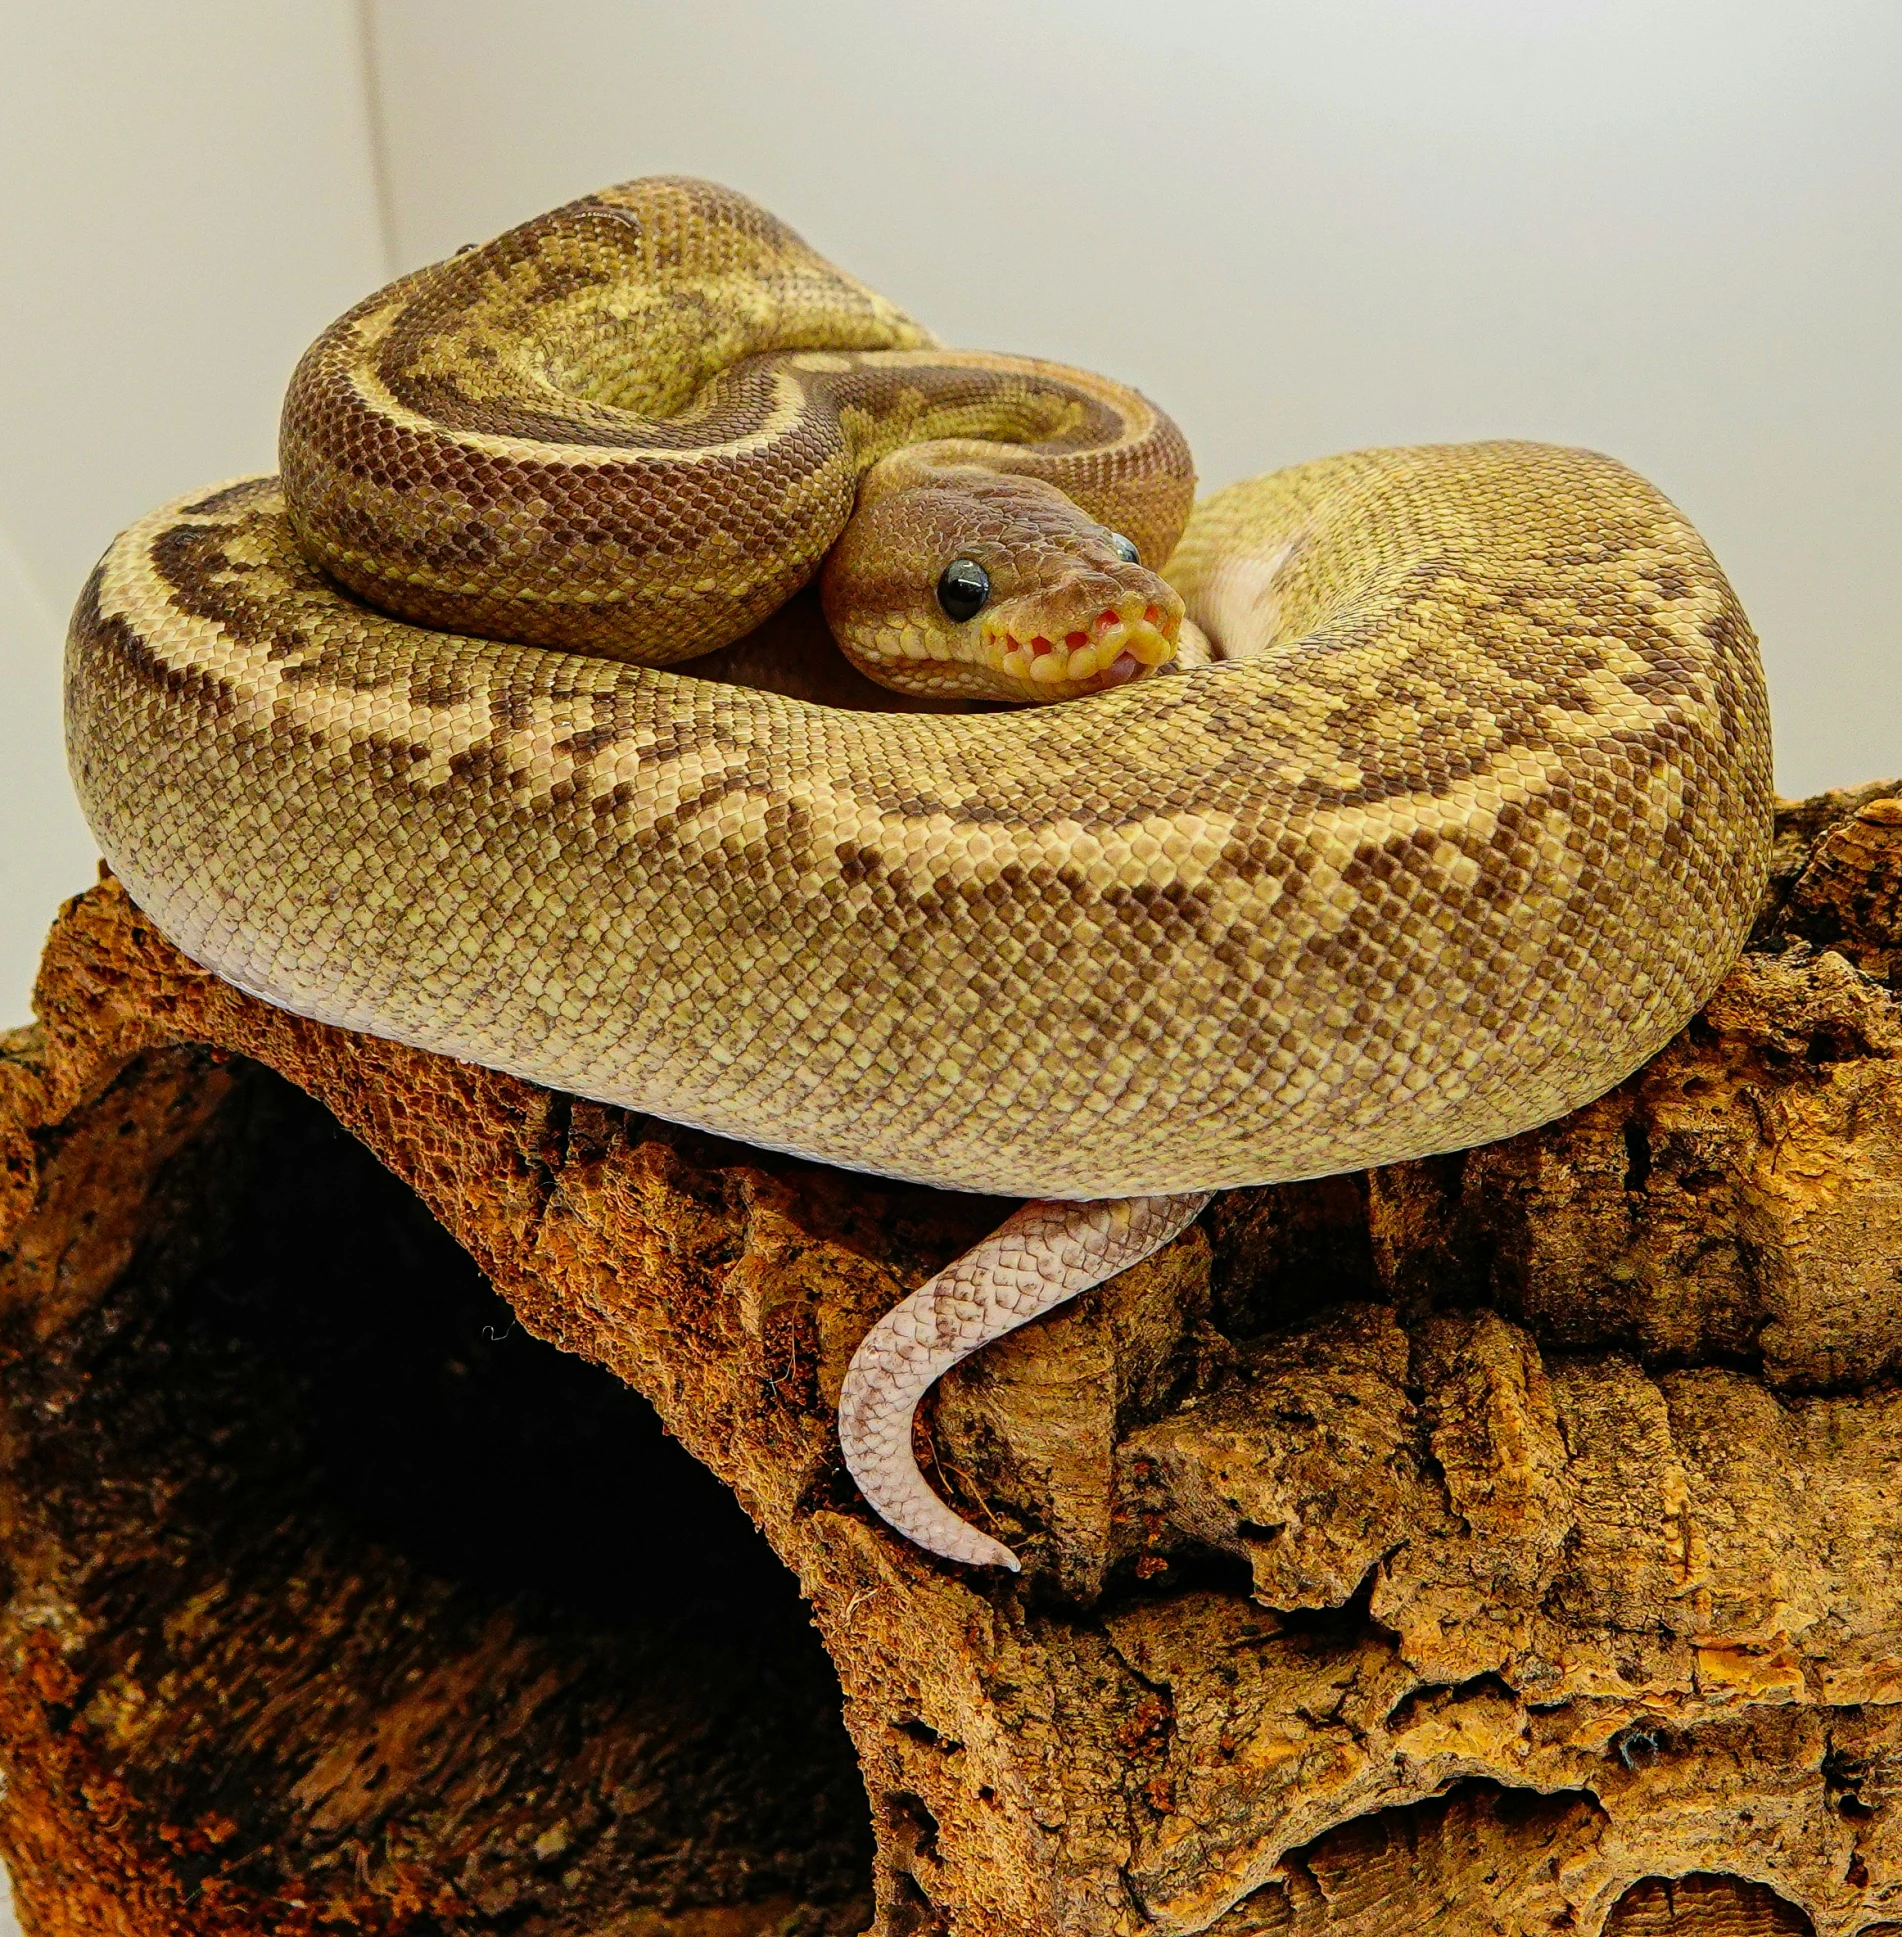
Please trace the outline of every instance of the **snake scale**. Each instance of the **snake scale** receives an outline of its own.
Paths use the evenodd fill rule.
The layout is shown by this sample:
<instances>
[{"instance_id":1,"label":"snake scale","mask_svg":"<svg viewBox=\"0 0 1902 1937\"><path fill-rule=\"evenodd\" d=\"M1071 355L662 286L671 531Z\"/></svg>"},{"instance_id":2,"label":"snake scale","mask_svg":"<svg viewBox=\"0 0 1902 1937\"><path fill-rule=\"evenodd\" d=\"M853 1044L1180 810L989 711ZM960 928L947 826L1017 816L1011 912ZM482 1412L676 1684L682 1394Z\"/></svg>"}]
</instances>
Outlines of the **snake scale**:
<instances>
[{"instance_id":1,"label":"snake scale","mask_svg":"<svg viewBox=\"0 0 1902 1937\"><path fill-rule=\"evenodd\" d=\"M1195 506L1188 450L1170 420L1121 385L1030 359L950 350L740 196L666 177L603 191L391 285L332 326L299 365L284 410L281 471L184 497L119 537L80 597L67 654L70 766L102 851L139 905L193 959L273 1004L753 1143L930 1185L1031 1199L998 1233L880 1320L854 1357L839 1410L846 1463L887 1521L950 1559L1017 1564L924 1486L909 1443L917 1398L956 1359L1167 1241L1213 1192L1451 1151L1529 1128L1600 1095L1658 1050L1708 996L1742 942L1766 875L1771 805L1767 708L1751 629L1705 544L1660 493L1606 457L1523 442L1362 451L1231 486ZM741 682L731 660L812 602L890 709Z\"/></svg>"}]
</instances>

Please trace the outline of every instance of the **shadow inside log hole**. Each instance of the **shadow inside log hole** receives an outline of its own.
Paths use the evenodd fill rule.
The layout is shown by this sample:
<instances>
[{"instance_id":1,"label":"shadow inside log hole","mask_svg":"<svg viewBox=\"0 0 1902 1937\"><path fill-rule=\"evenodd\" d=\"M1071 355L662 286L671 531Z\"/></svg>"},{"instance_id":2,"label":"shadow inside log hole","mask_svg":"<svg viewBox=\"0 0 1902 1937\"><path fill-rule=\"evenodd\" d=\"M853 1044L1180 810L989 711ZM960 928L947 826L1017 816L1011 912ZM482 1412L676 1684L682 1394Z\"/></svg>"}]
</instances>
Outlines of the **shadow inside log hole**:
<instances>
[{"instance_id":1,"label":"shadow inside log hole","mask_svg":"<svg viewBox=\"0 0 1902 1937\"><path fill-rule=\"evenodd\" d=\"M184 1899L253 1906L261 1930L289 1903L319 1905L348 1928L427 1932L845 1933L870 1918L871 1831L834 1674L789 1575L720 1485L664 1434L651 1408L604 1371L531 1338L420 1203L311 1100L261 1067L182 1050L144 1059L65 1133L54 1163L106 1168L167 1111L198 1108L205 1122L144 1192L131 1264L47 1342L30 1343L16 1318L4 1386L13 1428L10 1653L54 1591L66 1605L68 1699L45 1706L69 1764L71 1837L87 1833L79 1791L109 1783L131 1799L113 1834Z\"/></svg>"},{"instance_id":2,"label":"shadow inside log hole","mask_svg":"<svg viewBox=\"0 0 1902 1937\"><path fill-rule=\"evenodd\" d=\"M1729 1875L1694 1873L1680 1878L1645 1878L1623 1894L1604 1926L1604 1937L1814 1937L1815 1926L1809 1916L1763 1884ZM1876 1933L1865 1931L1862 1937L1876 1937Z\"/></svg>"}]
</instances>

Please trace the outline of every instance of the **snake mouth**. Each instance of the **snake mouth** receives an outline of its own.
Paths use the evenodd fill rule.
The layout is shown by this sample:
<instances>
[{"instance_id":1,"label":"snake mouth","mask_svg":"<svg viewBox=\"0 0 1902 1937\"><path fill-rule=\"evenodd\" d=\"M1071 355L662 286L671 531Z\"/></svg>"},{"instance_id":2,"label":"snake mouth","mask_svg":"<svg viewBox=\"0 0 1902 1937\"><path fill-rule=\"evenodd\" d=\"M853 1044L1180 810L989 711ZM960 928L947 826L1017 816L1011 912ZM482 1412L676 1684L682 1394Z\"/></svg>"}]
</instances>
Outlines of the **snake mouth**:
<instances>
[{"instance_id":1,"label":"snake mouth","mask_svg":"<svg viewBox=\"0 0 1902 1937\"><path fill-rule=\"evenodd\" d=\"M1037 630L1028 615L1013 624L1009 606L986 618L981 639L985 658L1005 678L1026 689L1031 699L1073 697L1122 685L1169 661L1174 656L1181 616L1137 594L1115 606L1105 605L1084 624L1061 631Z\"/></svg>"}]
</instances>

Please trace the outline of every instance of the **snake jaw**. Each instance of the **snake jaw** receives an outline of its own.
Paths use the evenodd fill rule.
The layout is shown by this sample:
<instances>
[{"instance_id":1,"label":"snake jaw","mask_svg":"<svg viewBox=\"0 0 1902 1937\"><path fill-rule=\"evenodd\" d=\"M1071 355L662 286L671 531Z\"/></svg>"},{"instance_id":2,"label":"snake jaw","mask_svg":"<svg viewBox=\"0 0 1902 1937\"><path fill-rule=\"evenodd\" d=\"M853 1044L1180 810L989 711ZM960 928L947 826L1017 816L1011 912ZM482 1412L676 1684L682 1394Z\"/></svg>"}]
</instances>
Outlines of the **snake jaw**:
<instances>
[{"instance_id":1,"label":"snake jaw","mask_svg":"<svg viewBox=\"0 0 1902 1937\"><path fill-rule=\"evenodd\" d=\"M1101 608L1083 622L1052 618L1047 598L1012 601L987 612L980 622L980 657L1012 686L1006 697L1038 701L1075 697L1123 685L1169 662L1175 655L1182 616L1181 604L1170 596L1166 602L1137 591Z\"/></svg>"}]
</instances>

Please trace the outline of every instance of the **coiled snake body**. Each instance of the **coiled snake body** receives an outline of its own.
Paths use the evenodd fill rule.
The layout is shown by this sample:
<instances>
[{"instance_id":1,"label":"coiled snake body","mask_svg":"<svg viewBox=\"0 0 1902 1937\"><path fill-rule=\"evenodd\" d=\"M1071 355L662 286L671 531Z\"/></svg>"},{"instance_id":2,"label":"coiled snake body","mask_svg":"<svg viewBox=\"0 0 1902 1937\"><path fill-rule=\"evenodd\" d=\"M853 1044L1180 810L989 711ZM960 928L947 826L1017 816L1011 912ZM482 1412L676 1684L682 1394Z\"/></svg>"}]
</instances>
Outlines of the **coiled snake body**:
<instances>
[{"instance_id":1,"label":"coiled snake body","mask_svg":"<svg viewBox=\"0 0 1902 1937\"><path fill-rule=\"evenodd\" d=\"M747 202L703 184L660 179L604 192L393 286L334 325L301 365L286 407L283 472L181 499L120 536L83 593L69 638L68 737L75 784L108 860L141 906L194 959L275 1004L830 1164L1035 1201L878 1325L856 1355L840 1410L847 1462L887 1520L952 1559L1016 1563L928 1492L910 1459L911 1409L947 1364L1166 1241L1214 1190L1381 1164L1503 1137L1589 1101L1657 1051L1708 995L1742 942L1765 877L1771 804L1767 712L1751 630L1703 542L1652 487L1604 457L1523 443L1361 452L1230 487L1193 510L1187 453L1169 420L1118 385L1023 359L949 352ZM831 629L864 670L932 710L872 711L660 668L744 635L818 574Z\"/></svg>"}]
</instances>

